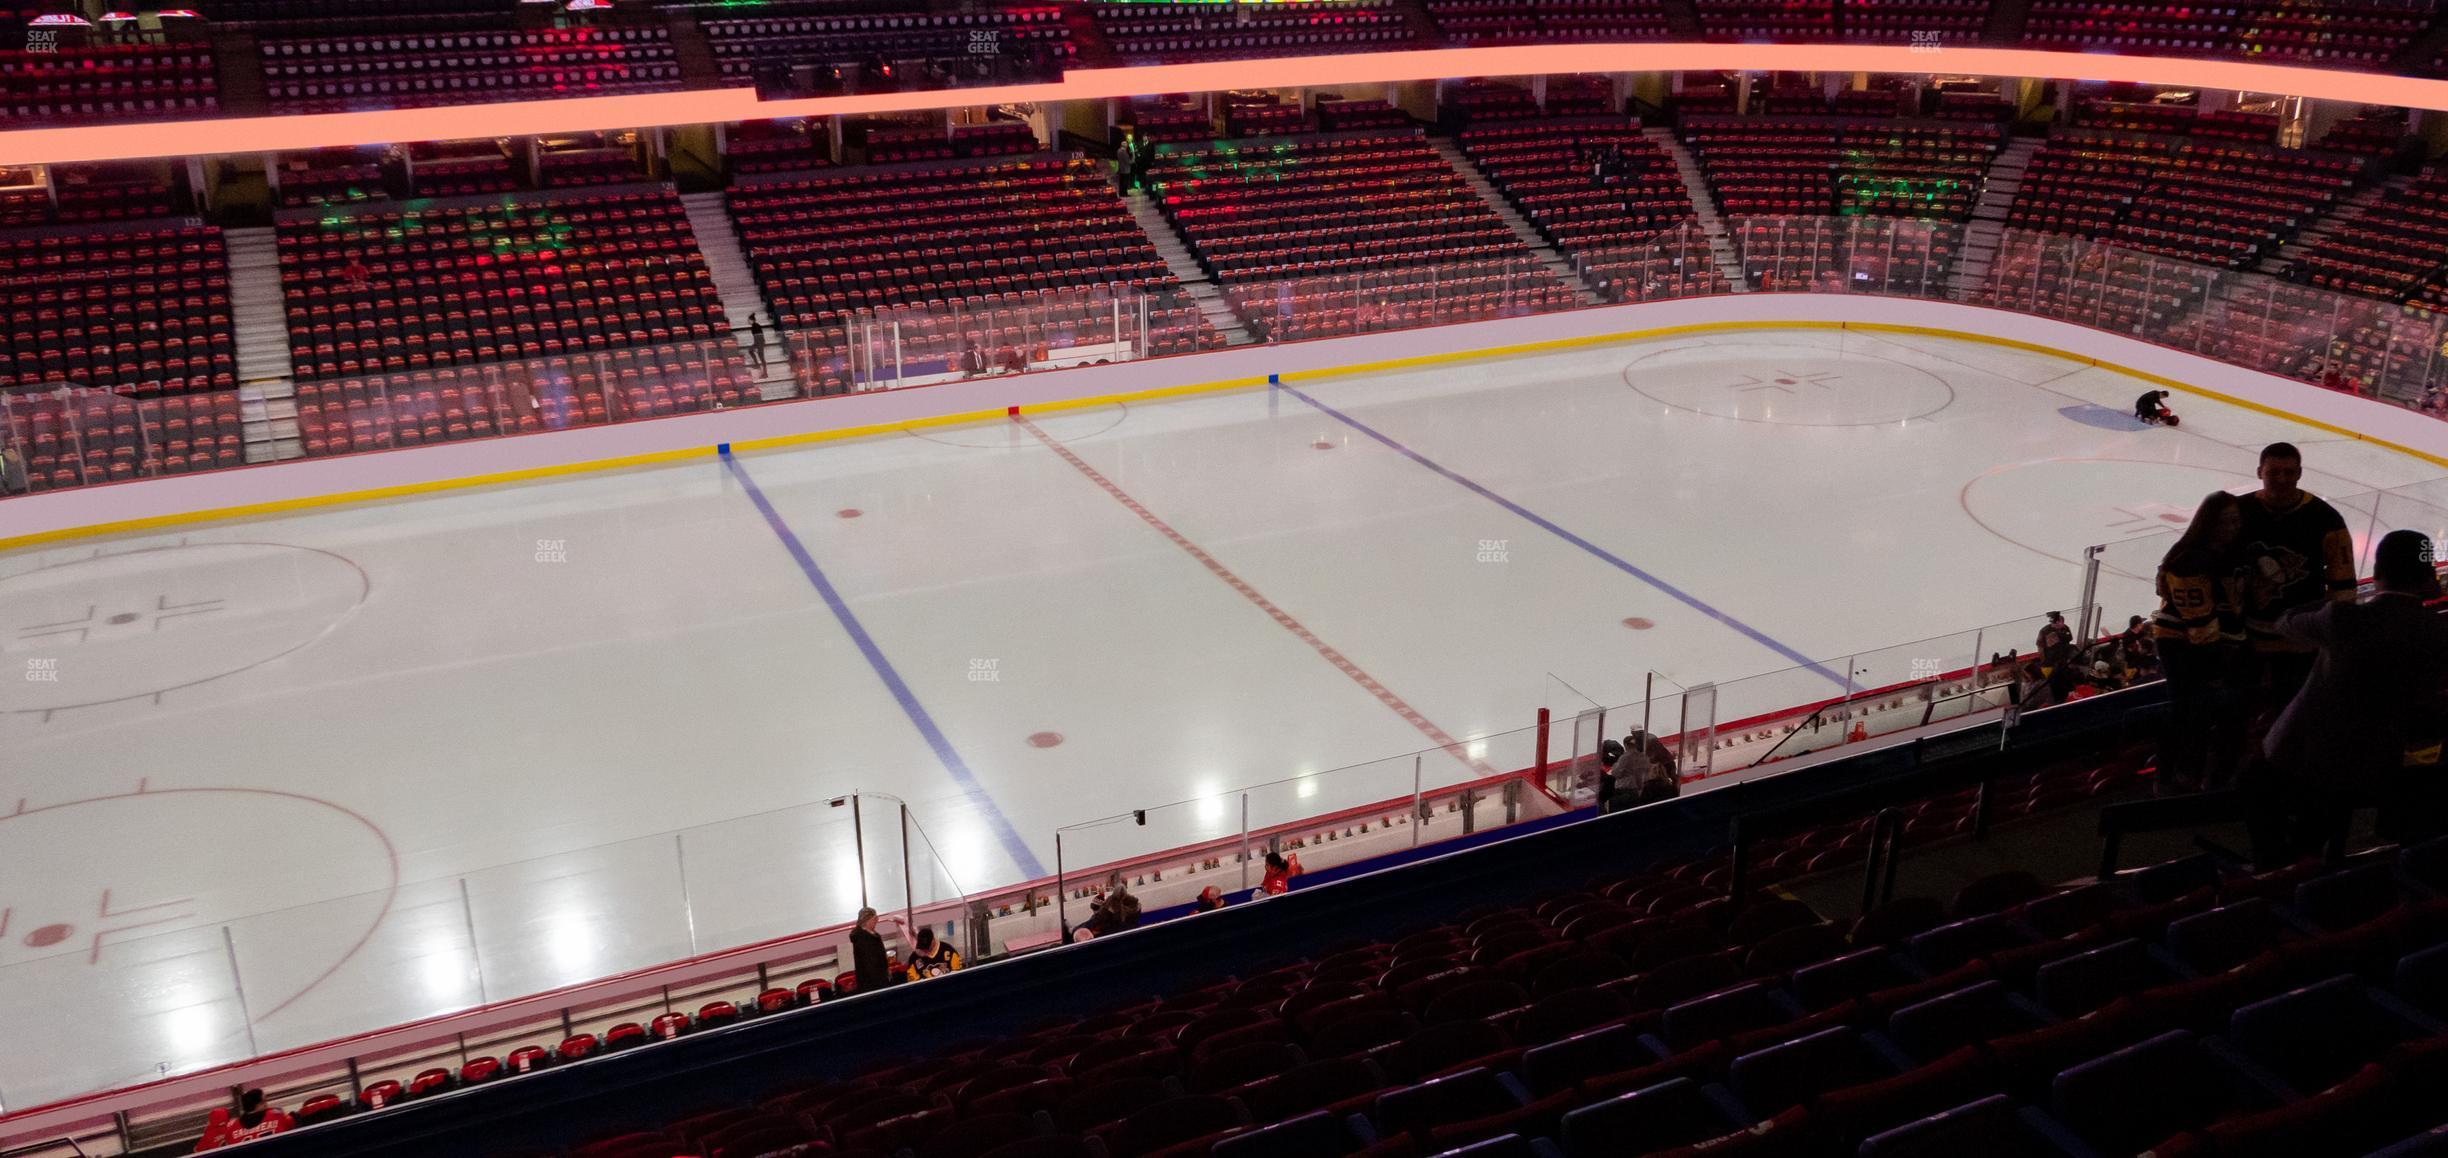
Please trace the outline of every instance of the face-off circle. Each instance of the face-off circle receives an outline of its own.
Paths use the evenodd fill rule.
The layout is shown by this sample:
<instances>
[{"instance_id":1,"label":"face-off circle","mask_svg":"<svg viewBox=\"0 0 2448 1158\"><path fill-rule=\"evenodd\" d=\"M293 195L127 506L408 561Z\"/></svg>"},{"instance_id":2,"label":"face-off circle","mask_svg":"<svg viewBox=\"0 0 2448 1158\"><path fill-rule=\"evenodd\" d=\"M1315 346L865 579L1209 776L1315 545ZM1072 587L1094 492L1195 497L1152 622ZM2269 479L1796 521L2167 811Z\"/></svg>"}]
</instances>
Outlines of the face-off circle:
<instances>
[{"instance_id":1,"label":"face-off circle","mask_svg":"<svg viewBox=\"0 0 2448 1158\"><path fill-rule=\"evenodd\" d=\"M272 543L206 543L143 549L72 560L0 579L0 654L7 658L0 680L0 712L44 712L145 698L259 667L314 642L353 612L367 597L369 581L357 564L331 552Z\"/></svg>"},{"instance_id":2,"label":"face-off circle","mask_svg":"<svg viewBox=\"0 0 2448 1158\"><path fill-rule=\"evenodd\" d=\"M390 910L398 885L399 866L390 839L363 816L334 803L294 793L236 787L141 791L0 813L0 862L11 869L0 881L0 971L42 980L11 998L0 994L0 1016L16 1017L20 1000L49 1007L94 1008L94 1001L123 1001L150 977L184 986L190 973L226 985L228 951L235 949L255 1019L264 1021L307 993L354 955Z\"/></svg>"},{"instance_id":3,"label":"face-off circle","mask_svg":"<svg viewBox=\"0 0 2448 1158\"><path fill-rule=\"evenodd\" d=\"M1633 359L1622 372L1627 385L1642 395L1674 408L1714 417L1769 424L1822 427L1888 426L1933 415L1955 401L1954 387L1937 374L1890 357L1862 351L1809 346L1761 346L1687 341L1647 352Z\"/></svg>"},{"instance_id":4,"label":"face-off circle","mask_svg":"<svg viewBox=\"0 0 2448 1158\"><path fill-rule=\"evenodd\" d=\"M1991 534L2046 557L2078 566L2089 545L2108 544L2102 567L2106 573L2144 582L2152 581L2159 558L2187 525L2200 500L2214 489L2243 494L2259 487L2249 471L2153 461L2093 458L2056 458L1997 467L1971 480L1959 493L1964 513Z\"/></svg>"}]
</instances>

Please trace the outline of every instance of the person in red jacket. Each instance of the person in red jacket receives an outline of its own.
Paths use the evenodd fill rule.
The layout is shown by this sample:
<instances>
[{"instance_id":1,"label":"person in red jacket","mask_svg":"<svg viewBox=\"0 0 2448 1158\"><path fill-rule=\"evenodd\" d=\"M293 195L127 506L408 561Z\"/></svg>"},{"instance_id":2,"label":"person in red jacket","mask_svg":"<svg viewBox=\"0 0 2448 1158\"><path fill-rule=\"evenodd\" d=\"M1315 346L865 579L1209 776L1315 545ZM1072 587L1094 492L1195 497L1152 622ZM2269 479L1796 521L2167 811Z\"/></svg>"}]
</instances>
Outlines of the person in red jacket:
<instances>
[{"instance_id":1,"label":"person in red jacket","mask_svg":"<svg viewBox=\"0 0 2448 1158\"><path fill-rule=\"evenodd\" d=\"M228 1120L218 1143L213 1142L215 1136L209 1129L203 1142L199 1143L199 1150L237 1145L293 1129L294 1121L285 1111L265 1105L263 1092L259 1089L249 1089L242 1094L240 1112L234 1120Z\"/></svg>"},{"instance_id":2,"label":"person in red jacket","mask_svg":"<svg viewBox=\"0 0 2448 1158\"><path fill-rule=\"evenodd\" d=\"M195 1148L195 1152L199 1153L224 1147L228 1144L228 1135L231 1124L227 1108L216 1107L210 1111L205 1129Z\"/></svg>"},{"instance_id":3,"label":"person in red jacket","mask_svg":"<svg viewBox=\"0 0 2448 1158\"><path fill-rule=\"evenodd\" d=\"M1302 874L1303 870L1296 855L1288 858L1277 852L1270 851L1266 855L1265 860L1267 867L1259 890L1266 895L1279 895L1288 891L1291 879Z\"/></svg>"}]
</instances>

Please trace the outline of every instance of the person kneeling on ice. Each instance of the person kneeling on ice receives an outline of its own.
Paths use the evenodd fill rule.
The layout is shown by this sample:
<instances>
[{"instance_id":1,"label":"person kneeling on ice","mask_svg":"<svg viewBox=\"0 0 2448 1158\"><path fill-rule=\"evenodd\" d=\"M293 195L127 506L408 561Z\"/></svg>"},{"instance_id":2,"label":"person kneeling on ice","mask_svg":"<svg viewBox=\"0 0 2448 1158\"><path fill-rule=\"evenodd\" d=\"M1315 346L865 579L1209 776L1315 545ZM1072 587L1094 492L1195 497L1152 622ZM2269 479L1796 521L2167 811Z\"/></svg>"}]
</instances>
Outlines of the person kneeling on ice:
<instances>
[{"instance_id":1,"label":"person kneeling on ice","mask_svg":"<svg viewBox=\"0 0 2448 1158\"><path fill-rule=\"evenodd\" d=\"M2178 417L2164 405L2164 400L2171 394L2166 390L2156 390L2143 393L2136 401L2135 418L2146 425L2163 425L2174 427L2180 424Z\"/></svg>"}]
</instances>

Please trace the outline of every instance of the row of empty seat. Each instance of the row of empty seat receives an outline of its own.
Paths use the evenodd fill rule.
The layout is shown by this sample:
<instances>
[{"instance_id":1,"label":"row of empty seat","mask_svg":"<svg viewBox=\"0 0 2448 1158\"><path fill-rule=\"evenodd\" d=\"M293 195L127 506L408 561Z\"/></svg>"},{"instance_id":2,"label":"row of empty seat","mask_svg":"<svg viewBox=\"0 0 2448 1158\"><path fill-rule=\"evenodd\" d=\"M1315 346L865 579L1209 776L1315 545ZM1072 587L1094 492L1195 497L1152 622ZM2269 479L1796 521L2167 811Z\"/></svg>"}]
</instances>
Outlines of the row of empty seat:
<instances>
[{"instance_id":1,"label":"row of empty seat","mask_svg":"<svg viewBox=\"0 0 2448 1158\"><path fill-rule=\"evenodd\" d=\"M1194 260L1225 287L1241 316L1268 337L1313 336L1393 327L1409 316L1432 322L1527 312L1572 304L1570 290L1539 266L1530 250L1415 129L1160 146L1151 176L1158 207L1188 241Z\"/></svg>"},{"instance_id":2,"label":"row of empty seat","mask_svg":"<svg viewBox=\"0 0 2448 1158\"><path fill-rule=\"evenodd\" d=\"M2153 134L2069 130L2059 132L2032 158L2008 216L2014 228L2096 236L2126 247L2216 266L2239 268L2269 253L2320 214L2337 205L2367 173L2367 160L2347 155L2280 150L2267 146L2209 143Z\"/></svg>"},{"instance_id":3,"label":"row of empty seat","mask_svg":"<svg viewBox=\"0 0 2448 1158\"><path fill-rule=\"evenodd\" d=\"M771 68L807 67L822 71L865 68L880 64L917 76L929 65L941 68L984 61L1029 63L1035 66L1060 67L1078 54L1060 10L1052 4L1022 4L937 13L916 2L854 6L786 0L758 6L754 15L706 17L700 22L722 74L736 83Z\"/></svg>"},{"instance_id":4,"label":"row of empty seat","mask_svg":"<svg viewBox=\"0 0 2448 1158\"><path fill-rule=\"evenodd\" d=\"M1154 4L1121 0L1080 0L1084 17L1123 61L1139 63L1392 50L1442 43L1653 40L1692 34L1707 39L1905 43L1934 47L1978 42L1991 31L1992 0L1694 0L1695 25L1678 30L1661 0L1420 0L1417 11L1398 0L1333 0L1281 5ZM418 0L409 4L304 5L291 0L239 0L207 15L256 29L266 92L277 109L302 112L652 91L680 87L680 69L663 14L626 13L618 20L539 28L507 0ZM734 84L798 67L867 88L940 85L1068 66L1080 54L1064 4L1018 2L944 13L912 0L849 6L827 0L781 0L744 16L716 8L697 20L723 77ZM2388 68L2433 24L2432 0L2241 0L2221 6L2177 8L2127 0L2036 0L2024 23L2021 43L2046 48L2239 57L2354 68ZM219 110L215 64L204 44L97 43L64 44L57 52L0 51L0 122L65 123L119 117L210 116ZM2413 71L2440 74L2448 60L2402 62Z\"/></svg>"},{"instance_id":5,"label":"row of empty seat","mask_svg":"<svg viewBox=\"0 0 2448 1158\"><path fill-rule=\"evenodd\" d=\"M753 405L765 400L735 345L726 339L685 345L636 346L498 365L451 367L298 384L295 397L302 453L314 457L563 429Z\"/></svg>"},{"instance_id":6,"label":"row of empty seat","mask_svg":"<svg viewBox=\"0 0 2448 1158\"><path fill-rule=\"evenodd\" d=\"M2434 165L2415 177L2393 183L2368 205L2332 216L2321 238L2286 249L2290 276L2316 287L2403 301L2437 282L2444 265L2448 265L2448 176Z\"/></svg>"},{"instance_id":7,"label":"row of empty seat","mask_svg":"<svg viewBox=\"0 0 2448 1158\"><path fill-rule=\"evenodd\" d=\"M2430 2L2391 0L2250 0L2202 6L2172 6L2140 0L2033 0L2027 20L2024 41L2041 47L2196 56L2241 56L2336 66L2378 68L2388 63L2429 26L2435 14Z\"/></svg>"},{"instance_id":8,"label":"row of empty seat","mask_svg":"<svg viewBox=\"0 0 2448 1158\"><path fill-rule=\"evenodd\" d=\"M1460 44L1518 41L1656 40L1668 37L1672 33L1664 4L1656 0L1552 0L1527 4L1512 0L1424 0L1428 11L1445 39Z\"/></svg>"},{"instance_id":9,"label":"row of empty seat","mask_svg":"<svg viewBox=\"0 0 2448 1158\"><path fill-rule=\"evenodd\" d=\"M56 389L0 392L0 448L13 452L29 493L168 474L178 474L237 466L243 461L243 427L237 393L226 390L200 395L134 399L95 390Z\"/></svg>"},{"instance_id":10,"label":"row of empty seat","mask_svg":"<svg viewBox=\"0 0 2448 1158\"><path fill-rule=\"evenodd\" d=\"M183 225L102 232L34 233L0 237L0 314L7 322L0 334L0 386L67 386L137 395L227 390L235 387L228 263L220 229L208 226Z\"/></svg>"},{"instance_id":11,"label":"row of empty seat","mask_svg":"<svg viewBox=\"0 0 2448 1158\"><path fill-rule=\"evenodd\" d=\"M1970 121L1876 122L1848 118L1686 117L1680 131L1696 156L1721 210L1730 216L1841 213L1957 221L1965 220L1979 200L1990 164L2002 143L1998 126Z\"/></svg>"},{"instance_id":12,"label":"row of empty seat","mask_svg":"<svg viewBox=\"0 0 2448 1158\"><path fill-rule=\"evenodd\" d=\"M1655 266L1646 254L1634 255L1664 233L1685 230L1696 217L1675 160L1644 134L1636 118L1562 118L1484 122L1462 132L1457 140L1474 165L1544 238L1571 262L1596 291L1642 286L1640 297L1668 296L1649 287L1654 279L1684 272L1676 261L1685 254L1662 255L1668 264ZM1704 237L1690 274L1708 269ZM1678 287L1704 293L1714 286Z\"/></svg>"},{"instance_id":13,"label":"row of empty seat","mask_svg":"<svg viewBox=\"0 0 2448 1158\"><path fill-rule=\"evenodd\" d=\"M393 107L608 95L679 88L681 76L675 50L662 24L584 26L568 28L468 30L453 22L424 33L264 40L264 87L275 108L292 112L336 111L356 107Z\"/></svg>"},{"instance_id":14,"label":"row of empty seat","mask_svg":"<svg viewBox=\"0 0 2448 1158\"><path fill-rule=\"evenodd\" d=\"M679 198L667 189L458 204L423 203L350 215L302 216L280 223L278 244L293 364L300 379L546 357L612 347L703 340L727 333L730 327Z\"/></svg>"},{"instance_id":15,"label":"row of empty seat","mask_svg":"<svg viewBox=\"0 0 2448 1158\"><path fill-rule=\"evenodd\" d=\"M25 124L63 124L133 117L159 118L211 116L218 110L217 82L211 50L199 44L94 44L54 46L48 50L0 49L0 129Z\"/></svg>"},{"instance_id":16,"label":"row of empty seat","mask_svg":"<svg viewBox=\"0 0 2448 1158\"><path fill-rule=\"evenodd\" d=\"M1382 51L1407 47L1416 36L1394 0L1316 0L1310 3L1271 5L1148 4L1121 0L1087 0L1087 9L1114 52L1126 62L1157 60L1195 60Z\"/></svg>"},{"instance_id":17,"label":"row of empty seat","mask_svg":"<svg viewBox=\"0 0 2448 1158\"><path fill-rule=\"evenodd\" d=\"M1884 219L1775 218L1745 217L1729 223L1738 258L1748 281L1759 289L1784 292L1871 293L1943 298L1950 293L1950 278L1962 254L1965 227L1955 223Z\"/></svg>"},{"instance_id":18,"label":"row of empty seat","mask_svg":"<svg viewBox=\"0 0 2448 1158\"><path fill-rule=\"evenodd\" d=\"M1223 341L1186 298L1098 163L1039 154L1012 160L810 176L735 186L728 198L742 244L774 317L786 328L820 331L793 348L793 371L806 391L831 394L881 372L868 352L853 371L849 336L839 328L853 312L888 310L903 323L902 341L886 356L895 377L967 372L970 358L997 366L1063 347L1113 342L1115 293L1147 297L1150 354L1213 348ZM1137 304L1128 311L1137 332Z\"/></svg>"}]
</instances>

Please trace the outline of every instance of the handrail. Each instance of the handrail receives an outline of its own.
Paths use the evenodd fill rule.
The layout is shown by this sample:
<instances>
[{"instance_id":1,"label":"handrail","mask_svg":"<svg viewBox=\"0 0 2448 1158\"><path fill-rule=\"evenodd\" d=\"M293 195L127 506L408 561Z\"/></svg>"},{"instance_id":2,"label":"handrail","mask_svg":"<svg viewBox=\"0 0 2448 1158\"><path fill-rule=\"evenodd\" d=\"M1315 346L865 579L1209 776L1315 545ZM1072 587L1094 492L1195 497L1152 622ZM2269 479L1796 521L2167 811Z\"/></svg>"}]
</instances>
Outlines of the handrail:
<instances>
[{"instance_id":1,"label":"handrail","mask_svg":"<svg viewBox=\"0 0 2448 1158\"><path fill-rule=\"evenodd\" d=\"M1900 811L1893 808L1881 809L1873 820L1865 864L1861 911L1865 916L1893 897L1904 819Z\"/></svg>"}]
</instances>

